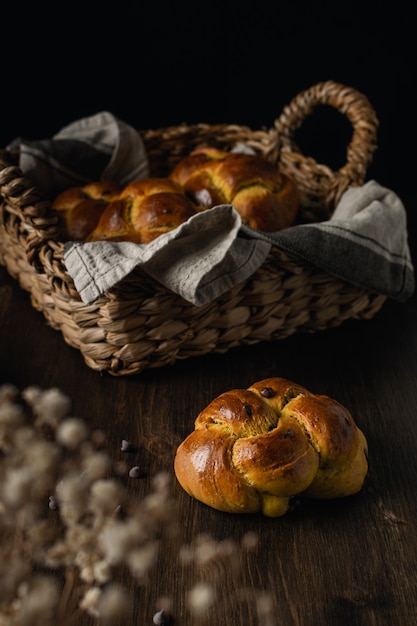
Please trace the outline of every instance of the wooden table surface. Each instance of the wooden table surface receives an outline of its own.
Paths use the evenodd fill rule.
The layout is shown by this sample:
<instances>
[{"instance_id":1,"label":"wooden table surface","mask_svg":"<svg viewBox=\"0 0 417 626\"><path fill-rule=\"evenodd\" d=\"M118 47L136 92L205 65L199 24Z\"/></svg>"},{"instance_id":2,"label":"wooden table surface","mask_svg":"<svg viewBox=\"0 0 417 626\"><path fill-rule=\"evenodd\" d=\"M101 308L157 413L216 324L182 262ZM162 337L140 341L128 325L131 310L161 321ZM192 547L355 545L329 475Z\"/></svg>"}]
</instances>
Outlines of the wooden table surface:
<instances>
[{"instance_id":1,"label":"wooden table surface","mask_svg":"<svg viewBox=\"0 0 417 626\"><path fill-rule=\"evenodd\" d=\"M31 307L28 294L0 267L0 383L10 382L22 389L35 384L45 389L57 387L72 400L72 414L85 420L92 430L99 427L105 435L104 449L127 470L137 464L145 474L139 478L124 478L131 497L142 499L153 490L153 479L163 470L172 478L170 493L175 502L171 523L162 532L157 564L138 586L124 567L114 575L126 588L133 605L131 615L123 620L124 626L153 624L153 615L164 606L178 626L193 626L198 624L244 626L410 626L417 623L417 300L415 296L404 304L389 300L371 321L346 321L341 327L309 335L299 334L278 342L234 349L225 355L208 355L121 379L89 370L78 352L64 343L60 333L46 326L42 315ZM301 501L282 518L272 519L259 515L234 515L221 513L191 499L174 479L173 462L176 447L193 428L194 418L214 397L231 388L245 388L253 382L272 376L286 377L317 393L329 394L347 407L368 438L369 449L369 473L361 493L345 499L325 502ZM190 592L200 583L207 583L215 593L215 601L196 615L192 609ZM410 240L413 247L417 201L416 197L407 203L410 219ZM68 607L66 623L95 624L95 620L83 613L71 620ZM134 452L123 452L120 445L123 438L135 444ZM213 548L211 553L197 550L198 544ZM184 547L189 547L190 561L184 560Z\"/></svg>"}]
</instances>

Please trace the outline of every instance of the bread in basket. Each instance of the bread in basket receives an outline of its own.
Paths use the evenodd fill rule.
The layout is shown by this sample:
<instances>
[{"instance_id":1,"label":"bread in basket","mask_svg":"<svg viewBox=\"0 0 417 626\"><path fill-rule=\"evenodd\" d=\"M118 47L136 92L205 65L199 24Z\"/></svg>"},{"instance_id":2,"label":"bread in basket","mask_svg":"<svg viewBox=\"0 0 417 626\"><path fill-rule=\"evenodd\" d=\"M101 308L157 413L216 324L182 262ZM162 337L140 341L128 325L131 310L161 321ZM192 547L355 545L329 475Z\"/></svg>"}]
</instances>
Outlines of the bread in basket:
<instances>
[{"instance_id":1,"label":"bread in basket","mask_svg":"<svg viewBox=\"0 0 417 626\"><path fill-rule=\"evenodd\" d=\"M118 284L89 305L83 303L63 260L64 244L59 233L57 216L50 203L22 172L9 153L3 151L0 156L0 261L30 295L33 306L44 315L48 324L61 332L65 341L80 351L86 364L92 369L117 376L135 374L145 369L174 364L177 360L209 353L223 353L236 346L286 338L296 332L314 332L337 326L349 318L370 318L380 309L386 297L340 280L281 249L273 247L264 263L254 274L211 303L198 307L184 300L139 269L134 270ZM363 184L376 147L377 117L367 98L356 90L332 81L325 81L297 94L270 128L258 130L232 124L199 124L140 131L146 148L152 176L166 177L180 160L201 145L213 145L223 150L230 150L242 143L272 163L278 164L284 174L296 182L305 212L310 220L330 215L345 189ZM294 141L295 132L319 104L333 107L349 120L353 132L346 154L346 162L337 172L301 153Z\"/></svg>"}]
</instances>

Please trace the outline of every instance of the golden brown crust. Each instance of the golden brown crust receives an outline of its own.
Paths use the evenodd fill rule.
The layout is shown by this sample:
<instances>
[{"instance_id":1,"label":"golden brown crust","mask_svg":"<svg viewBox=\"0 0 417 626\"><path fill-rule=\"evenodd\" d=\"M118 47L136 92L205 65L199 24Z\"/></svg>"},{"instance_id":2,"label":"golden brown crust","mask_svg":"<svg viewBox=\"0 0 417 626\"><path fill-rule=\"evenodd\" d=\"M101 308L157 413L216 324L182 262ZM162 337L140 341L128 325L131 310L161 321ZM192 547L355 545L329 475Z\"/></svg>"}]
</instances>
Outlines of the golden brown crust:
<instances>
[{"instance_id":1,"label":"golden brown crust","mask_svg":"<svg viewBox=\"0 0 417 626\"><path fill-rule=\"evenodd\" d=\"M199 148L180 161L170 174L170 178L183 186L187 194L194 203L204 208L210 208L219 204L233 204L242 217L242 221L253 228L269 232L277 231L290 226L294 223L300 204L300 198L296 185L275 166L259 155L230 153L214 148Z\"/></svg>"},{"instance_id":2,"label":"golden brown crust","mask_svg":"<svg viewBox=\"0 0 417 626\"><path fill-rule=\"evenodd\" d=\"M170 175L170 179L175 181L183 187L185 183L196 170L199 170L213 160L225 159L231 153L214 147L205 147L193 150L190 154L185 157L175 166Z\"/></svg>"},{"instance_id":3,"label":"golden brown crust","mask_svg":"<svg viewBox=\"0 0 417 626\"><path fill-rule=\"evenodd\" d=\"M226 392L214 399L197 417L194 430L178 447L174 463L174 468L178 481L188 494L213 508L228 512L253 512L260 511L269 516L281 516L287 511L290 499L299 494L316 498L336 498L355 494L361 489L368 470L366 437L357 426L348 410L336 401L326 396L313 394L301 386L282 378L269 378L256 383L247 389L237 389Z\"/></svg>"},{"instance_id":4,"label":"golden brown crust","mask_svg":"<svg viewBox=\"0 0 417 626\"><path fill-rule=\"evenodd\" d=\"M104 240L111 241L130 241L147 244L160 235L177 227L197 213L197 208L186 196L182 188L172 181L162 178L148 178L129 184L120 194L116 201L108 204L102 214L96 227L87 240L92 241Z\"/></svg>"},{"instance_id":5,"label":"golden brown crust","mask_svg":"<svg viewBox=\"0 0 417 626\"><path fill-rule=\"evenodd\" d=\"M260 495L247 482L244 477L234 470L232 463L232 450L236 439L225 431L221 437L215 429L205 429L203 430L196 430L194 436L185 440L175 460L175 470L182 486L191 496L208 504L219 510L231 512L257 512L260 507Z\"/></svg>"},{"instance_id":6,"label":"golden brown crust","mask_svg":"<svg viewBox=\"0 0 417 626\"><path fill-rule=\"evenodd\" d=\"M160 235L176 228L200 211L221 204L233 204L245 223L254 228L269 232L280 230L293 224L298 210L299 198L296 186L273 165L263 158L255 155L234 154L212 147L196 150L179 162L168 178L148 178L133 182L122 188L113 182L93 182L83 186L66 190L57 197L52 206L61 215L64 238L75 241L128 241L147 244Z\"/></svg>"},{"instance_id":7,"label":"golden brown crust","mask_svg":"<svg viewBox=\"0 0 417 626\"><path fill-rule=\"evenodd\" d=\"M77 241L84 241L96 226L102 213L110 201L117 197L122 188L116 183L109 181L102 181L90 183L84 186L71 188L60 193L53 201L52 206L59 214L61 218L63 227L63 234L66 239Z\"/></svg>"},{"instance_id":8,"label":"golden brown crust","mask_svg":"<svg viewBox=\"0 0 417 626\"><path fill-rule=\"evenodd\" d=\"M166 178L148 178L128 184L124 189L113 183L91 183L83 187L69 189L58 196L52 206L60 213L65 228L64 237L74 241L129 241L137 243L148 243L160 235L179 226L197 212L197 208L186 195L181 186Z\"/></svg>"}]
</instances>

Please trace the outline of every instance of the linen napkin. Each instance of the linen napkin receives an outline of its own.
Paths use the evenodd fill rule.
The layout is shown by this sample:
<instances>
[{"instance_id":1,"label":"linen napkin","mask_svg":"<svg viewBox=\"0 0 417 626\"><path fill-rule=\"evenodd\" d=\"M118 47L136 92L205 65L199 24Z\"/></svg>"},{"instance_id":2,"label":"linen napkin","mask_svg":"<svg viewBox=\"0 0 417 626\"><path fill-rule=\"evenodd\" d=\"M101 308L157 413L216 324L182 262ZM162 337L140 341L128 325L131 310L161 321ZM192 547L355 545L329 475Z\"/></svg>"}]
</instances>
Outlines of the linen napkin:
<instances>
[{"instance_id":1,"label":"linen napkin","mask_svg":"<svg viewBox=\"0 0 417 626\"><path fill-rule=\"evenodd\" d=\"M242 230L249 233L254 237L267 241L287 251L295 253L318 268L336 277L371 291L379 293L400 301L405 301L412 295L415 287L414 272L408 242L406 211L400 198L391 190L382 186L373 179L361 186L349 188L342 196L330 220L313 224L299 225L271 235L254 231L243 225Z\"/></svg>"},{"instance_id":2,"label":"linen napkin","mask_svg":"<svg viewBox=\"0 0 417 626\"><path fill-rule=\"evenodd\" d=\"M139 267L161 283L190 302L198 306L211 301L251 275L264 261L271 247L269 243L258 239L248 240L239 236L241 218L232 205L221 205L195 215L175 230L163 234L148 244L100 242L65 244L64 261L84 302L91 303L102 293L113 286L133 269Z\"/></svg>"},{"instance_id":3,"label":"linen napkin","mask_svg":"<svg viewBox=\"0 0 417 626\"><path fill-rule=\"evenodd\" d=\"M179 227L146 245L124 242L66 243L64 250L65 264L84 303L90 304L138 266L162 284L196 306L207 304L250 276L265 260L272 245L294 253L315 266L343 280L400 301L408 299L414 291L414 272L407 240L406 212L400 199L393 191L372 180L362 186L349 189L343 195L330 220L318 223L294 226L277 233L262 233L242 224L240 216L232 205L221 205L196 215ZM117 180L123 184L149 175L149 166L142 138L137 131L108 112L103 112L67 126L49 140L33 142L17 139L8 148L20 151L20 168L49 197L68 187L102 179Z\"/></svg>"},{"instance_id":4,"label":"linen napkin","mask_svg":"<svg viewBox=\"0 0 417 626\"><path fill-rule=\"evenodd\" d=\"M145 149L141 136L135 129L106 110L76 121L64 127L50 139L33 141L18 137L7 146L7 150L19 152L19 165L23 172L47 198L53 199L60 192L73 186L81 186L93 181L112 180L125 185L134 180L147 177L149 173L149 166Z\"/></svg>"}]
</instances>

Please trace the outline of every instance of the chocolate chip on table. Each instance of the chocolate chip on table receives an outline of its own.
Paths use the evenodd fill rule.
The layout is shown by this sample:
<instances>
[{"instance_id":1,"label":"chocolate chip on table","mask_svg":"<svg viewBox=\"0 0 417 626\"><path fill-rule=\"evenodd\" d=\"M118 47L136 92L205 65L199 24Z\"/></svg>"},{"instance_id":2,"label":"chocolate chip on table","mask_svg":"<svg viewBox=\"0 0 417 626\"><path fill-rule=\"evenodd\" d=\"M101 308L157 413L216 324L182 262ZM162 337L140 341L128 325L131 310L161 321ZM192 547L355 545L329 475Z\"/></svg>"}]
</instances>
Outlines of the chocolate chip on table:
<instances>
[{"instance_id":1,"label":"chocolate chip on table","mask_svg":"<svg viewBox=\"0 0 417 626\"><path fill-rule=\"evenodd\" d=\"M55 510L58 508L58 504L55 497L53 496L49 496L49 505L48 505L51 510Z\"/></svg>"},{"instance_id":2,"label":"chocolate chip on table","mask_svg":"<svg viewBox=\"0 0 417 626\"><path fill-rule=\"evenodd\" d=\"M173 622L171 615L166 611L162 609L162 610L156 612L153 617L153 623L157 626L170 626Z\"/></svg>"},{"instance_id":3,"label":"chocolate chip on table","mask_svg":"<svg viewBox=\"0 0 417 626\"><path fill-rule=\"evenodd\" d=\"M129 441L125 439L123 439L121 443L121 451L126 452L131 452L135 450L135 446Z\"/></svg>"},{"instance_id":4,"label":"chocolate chip on table","mask_svg":"<svg viewBox=\"0 0 417 626\"><path fill-rule=\"evenodd\" d=\"M129 471L129 477L134 478L142 478L146 476L146 473L138 466L133 466Z\"/></svg>"}]
</instances>

